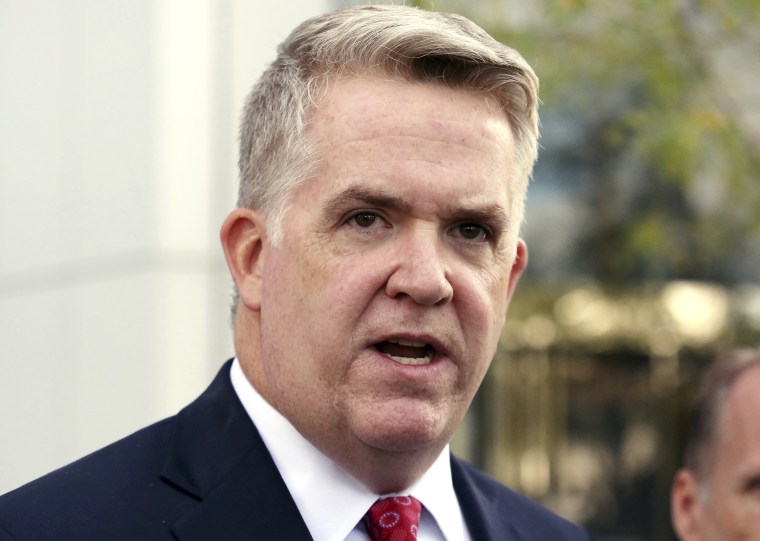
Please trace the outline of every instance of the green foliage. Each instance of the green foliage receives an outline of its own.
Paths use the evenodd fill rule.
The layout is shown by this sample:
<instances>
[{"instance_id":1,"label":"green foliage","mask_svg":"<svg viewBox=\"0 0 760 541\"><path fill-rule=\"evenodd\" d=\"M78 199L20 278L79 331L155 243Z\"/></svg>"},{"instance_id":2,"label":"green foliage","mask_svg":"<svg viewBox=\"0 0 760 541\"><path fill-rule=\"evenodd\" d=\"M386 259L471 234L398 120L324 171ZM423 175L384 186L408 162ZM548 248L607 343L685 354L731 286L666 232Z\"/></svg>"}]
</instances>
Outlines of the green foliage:
<instances>
[{"instance_id":1,"label":"green foliage","mask_svg":"<svg viewBox=\"0 0 760 541\"><path fill-rule=\"evenodd\" d=\"M689 278L730 280L732 264L744 257L741 240L760 235L760 128L748 129L747 120L760 106L737 91L754 72L754 87L760 86L760 4L755 0L637 0L613 3L608 0L546 0L532 5L527 23L519 1L437 1L435 9L461 12L479 22L495 37L521 51L541 77L544 118L557 110L578 120L580 147L592 176L588 193L589 212L597 218L578 258L593 262L595 276L604 281L625 281L658 278ZM635 183L637 189L625 196L615 190L615 182ZM743 50L756 52L742 56L730 53ZM604 212L609 205L623 212Z\"/></svg>"}]
</instances>

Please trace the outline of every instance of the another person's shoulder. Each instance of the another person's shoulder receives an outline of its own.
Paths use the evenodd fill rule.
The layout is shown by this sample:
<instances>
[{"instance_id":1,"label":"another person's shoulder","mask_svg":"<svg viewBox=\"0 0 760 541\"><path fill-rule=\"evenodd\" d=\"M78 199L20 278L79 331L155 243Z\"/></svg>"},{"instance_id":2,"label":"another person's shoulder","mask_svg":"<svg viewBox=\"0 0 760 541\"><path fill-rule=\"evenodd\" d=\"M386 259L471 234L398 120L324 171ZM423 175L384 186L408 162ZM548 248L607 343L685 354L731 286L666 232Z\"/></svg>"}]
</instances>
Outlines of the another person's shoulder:
<instances>
[{"instance_id":1,"label":"another person's shoulder","mask_svg":"<svg viewBox=\"0 0 760 541\"><path fill-rule=\"evenodd\" d=\"M161 468L171 442L174 417L156 423L8 493L0 497L0 539L38 540L49 539L113 539L114 521L119 522L119 517L142 516L148 521L164 520L168 509L181 504L182 495L177 491L167 490L163 483L158 482ZM156 501L166 502L161 507L154 506ZM13 537L2 537L5 531Z\"/></svg>"},{"instance_id":2,"label":"another person's shoulder","mask_svg":"<svg viewBox=\"0 0 760 541\"><path fill-rule=\"evenodd\" d=\"M455 485L459 493L463 490L472 498L482 500L477 503L481 509L490 509L490 520L500 520L503 524L503 528L513 533L516 539L527 540L576 541L591 541L592 537L587 531L527 497L512 490L475 467L454 457L452 465ZM468 504L460 501L464 507Z\"/></svg>"}]
</instances>

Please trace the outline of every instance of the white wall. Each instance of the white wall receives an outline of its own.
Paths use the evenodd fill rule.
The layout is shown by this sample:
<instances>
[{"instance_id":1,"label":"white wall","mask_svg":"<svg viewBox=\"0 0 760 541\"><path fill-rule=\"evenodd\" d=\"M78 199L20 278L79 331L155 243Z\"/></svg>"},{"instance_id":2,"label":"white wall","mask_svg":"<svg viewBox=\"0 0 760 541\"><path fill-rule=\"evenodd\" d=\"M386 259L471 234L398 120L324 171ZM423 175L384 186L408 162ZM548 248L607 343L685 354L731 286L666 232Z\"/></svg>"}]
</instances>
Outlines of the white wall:
<instances>
[{"instance_id":1,"label":"white wall","mask_svg":"<svg viewBox=\"0 0 760 541\"><path fill-rule=\"evenodd\" d=\"M300 20L330 8L330 0L297 0L284 3L241 0L0 0L0 347L0 494L177 410L199 393L232 351L228 320L230 283L216 236L220 225L235 201L237 120L243 97L265 64L273 58L275 46Z\"/></svg>"}]
</instances>

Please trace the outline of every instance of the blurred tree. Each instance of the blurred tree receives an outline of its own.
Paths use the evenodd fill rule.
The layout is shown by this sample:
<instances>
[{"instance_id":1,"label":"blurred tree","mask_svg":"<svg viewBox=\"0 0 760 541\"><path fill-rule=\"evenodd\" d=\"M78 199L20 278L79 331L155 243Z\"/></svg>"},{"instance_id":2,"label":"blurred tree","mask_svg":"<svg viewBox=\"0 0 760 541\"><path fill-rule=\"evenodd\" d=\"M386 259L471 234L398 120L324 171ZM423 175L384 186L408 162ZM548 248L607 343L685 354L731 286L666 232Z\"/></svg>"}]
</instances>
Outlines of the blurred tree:
<instances>
[{"instance_id":1,"label":"blurred tree","mask_svg":"<svg viewBox=\"0 0 760 541\"><path fill-rule=\"evenodd\" d=\"M549 128L553 117L569 118L575 136L571 146L563 150L582 164L583 178L568 178L566 182L577 182L586 209L578 209L587 221L569 264L604 283L622 285L644 281L683 278L730 283L758 275L760 260L755 251L760 247L760 39L760 4L755 0L632 0L624 3L605 0L546 0L528 3L511 0L438 0L417 2L422 7L463 13L477 21L496 37L520 50L541 76L544 128Z\"/></svg>"}]
</instances>

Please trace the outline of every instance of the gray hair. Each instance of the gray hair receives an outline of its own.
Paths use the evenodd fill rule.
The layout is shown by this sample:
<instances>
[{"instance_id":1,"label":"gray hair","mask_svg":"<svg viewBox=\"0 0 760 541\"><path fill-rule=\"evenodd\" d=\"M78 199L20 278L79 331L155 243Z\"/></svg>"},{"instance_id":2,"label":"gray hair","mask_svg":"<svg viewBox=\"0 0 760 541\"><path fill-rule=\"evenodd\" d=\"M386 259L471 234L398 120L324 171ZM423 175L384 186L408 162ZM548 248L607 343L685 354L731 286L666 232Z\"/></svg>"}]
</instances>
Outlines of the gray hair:
<instances>
[{"instance_id":1,"label":"gray hair","mask_svg":"<svg viewBox=\"0 0 760 541\"><path fill-rule=\"evenodd\" d=\"M685 450L684 465L699 478L705 478L712 463L715 447L720 435L720 429L725 413L728 397L734 382L749 369L760 366L760 348L745 348L731 351L720 356L706 372L692 406L690 414L689 435Z\"/></svg>"},{"instance_id":2,"label":"gray hair","mask_svg":"<svg viewBox=\"0 0 760 541\"><path fill-rule=\"evenodd\" d=\"M532 69L517 51L500 43L471 21L459 15L430 12L406 6L367 5L339 10L307 20L295 29L279 47L277 58L264 73L247 98L240 129L239 184L238 206L260 210L266 219L270 241L276 244L282 239L282 225L290 196L313 172L319 157L308 135L309 114L317 104L331 78L342 75L357 76L365 75L404 81L437 83L494 97L508 118L515 137L515 164L511 179L505 179L514 201L513 207L522 221L525 193L537 154L538 126L538 80Z\"/></svg>"}]
</instances>

